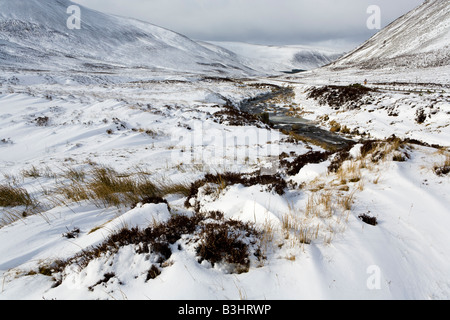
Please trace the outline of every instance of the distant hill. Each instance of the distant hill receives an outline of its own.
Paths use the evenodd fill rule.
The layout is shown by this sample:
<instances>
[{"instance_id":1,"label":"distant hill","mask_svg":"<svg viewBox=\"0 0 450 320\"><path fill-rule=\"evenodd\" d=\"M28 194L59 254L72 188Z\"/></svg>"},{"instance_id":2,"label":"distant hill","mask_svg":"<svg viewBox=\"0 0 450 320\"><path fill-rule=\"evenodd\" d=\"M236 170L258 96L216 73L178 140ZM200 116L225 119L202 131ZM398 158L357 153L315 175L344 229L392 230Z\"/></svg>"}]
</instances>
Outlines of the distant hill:
<instances>
[{"instance_id":1,"label":"distant hill","mask_svg":"<svg viewBox=\"0 0 450 320\"><path fill-rule=\"evenodd\" d=\"M268 72L272 72L291 71L295 69L302 70L311 70L328 64L342 56L344 52L323 48L318 48L310 46L291 45L281 46L258 45L239 42L199 42L208 48L217 52L223 55L227 55L231 58L236 59L242 63L254 69L261 70Z\"/></svg>"}]
</instances>

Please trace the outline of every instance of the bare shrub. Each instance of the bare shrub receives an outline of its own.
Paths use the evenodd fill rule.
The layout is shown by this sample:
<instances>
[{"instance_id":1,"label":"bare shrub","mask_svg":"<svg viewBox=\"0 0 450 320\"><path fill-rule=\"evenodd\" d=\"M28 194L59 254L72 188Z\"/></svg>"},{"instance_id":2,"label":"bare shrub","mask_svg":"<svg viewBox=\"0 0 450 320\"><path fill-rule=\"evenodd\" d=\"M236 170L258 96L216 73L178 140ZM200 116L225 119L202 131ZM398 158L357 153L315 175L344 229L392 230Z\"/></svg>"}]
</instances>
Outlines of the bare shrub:
<instances>
[{"instance_id":1,"label":"bare shrub","mask_svg":"<svg viewBox=\"0 0 450 320\"><path fill-rule=\"evenodd\" d=\"M34 119L34 123L38 126L44 127L42 126L47 126L49 125L49 121L50 121L49 117L45 116L43 117L38 117Z\"/></svg>"},{"instance_id":2,"label":"bare shrub","mask_svg":"<svg viewBox=\"0 0 450 320\"><path fill-rule=\"evenodd\" d=\"M255 185L264 185L270 190L275 192L280 195L284 194L287 187L287 183L279 174L275 175L261 175L257 172L250 174L235 173L229 172L215 174L207 173L203 179L198 180L191 184L190 191L185 203L185 207L191 207L190 200L196 197L199 191L199 189L207 184L216 184L220 190L222 190L231 185L241 184L247 187Z\"/></svg>"},{"instance_id":3,"label":"bare shrub","mask_svg":"<svg viewBox=\"0 0 450 320\"><path fill-rule=\"evenodd\" d=\"M448 154L447 153L446 158L443 163L439 164L436 164L434 167L434 171L438 176L442 176L446 175L450 173L450 155Z\"/></svg>"},{"instance_id":4,"label":"bare shrub","mask_svg":"<svg viewBox=\"0 0 450 320\"><path fill-rule=\"evenodd\" d=\"M224 219L222 213L216 212L203 214L185 215L174 215L166 222L151 225L144 229L136 228L124 228L108 237L103 243L84 250L70 258L65 260L58 260L39 266L38 272L30 270L29 274L40 273L54 278L56 285L62 284L63 270L70 265L76 265L81 269L86 268L90 262L105 255L117 254L122 247L133 245L136 254L154 255L155 264L147 271L146 282L159 276L161 272L160 268L164 268L172 254L172 245L181 240L178 246L180 251L182 244L186 244L182 237L186 236L195 247L199 263L205 260L212 264L221 263L228 264L230 273L240 273L248 271L250 264L250 254L258 256L259 251L258 240L259 232L250 224L239 221ZM107 282L112 276L101 282Z\"/></svg>"},{"instance_id":5,"label":"bare shrub","mask_svg":"<svg viewBox=\"0 0 450 320\"><path fill-rule=\"evenodd\" d=\"M417 110L415 116L415 121L419 124L420 124L424 123L427 117L426 113L425 115L425 110L422 108L421 108Z\"/></svg>"}]
</instances>

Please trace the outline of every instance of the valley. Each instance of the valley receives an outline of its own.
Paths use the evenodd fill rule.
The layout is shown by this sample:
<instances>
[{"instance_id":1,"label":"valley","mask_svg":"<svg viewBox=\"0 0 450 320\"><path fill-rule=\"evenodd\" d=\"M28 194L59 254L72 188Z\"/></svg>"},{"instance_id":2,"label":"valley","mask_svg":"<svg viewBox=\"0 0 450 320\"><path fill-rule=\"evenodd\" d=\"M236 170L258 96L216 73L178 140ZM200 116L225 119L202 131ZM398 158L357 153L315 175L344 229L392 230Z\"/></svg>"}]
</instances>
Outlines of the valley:
<instances>
[{"instance_id":1,"label":"valley","mask_svg":"<svg viewBox=\"0 0 450 320\"><path fill-rule=\"evenodd\" d=\"M398 25L415 26L412 21L431 15L444 26L449 17L449 5L439 0L430 0L395 22L359 48L343 56L334 52L327 57L315 49L293 46L271 48L235 43L220 48L220 42L198 42L160 27L83 8L85 29L68 31L59 24L58 12L66 9L70 1L30 0L26 3L0 0L0 203L0 300L277 300L352 299L356 300L445 299L450 298L448 227L450 223L450 99L447 31L443 26L423 36L432 46L411 47L406 56L415 63L405 64L405 56L396 56L391 43L387 53L376 49L365 61L363 51L389 38L400 39ZM270 65L256 58L266 52L276 56ZM283 73L284 67L307 69L298 73ZM232 46L246 52L247 56L231 50ZM35 12L43 15L33 20ZM115 25L114 31L104 25Z\"/></svg>"}]
</instances>

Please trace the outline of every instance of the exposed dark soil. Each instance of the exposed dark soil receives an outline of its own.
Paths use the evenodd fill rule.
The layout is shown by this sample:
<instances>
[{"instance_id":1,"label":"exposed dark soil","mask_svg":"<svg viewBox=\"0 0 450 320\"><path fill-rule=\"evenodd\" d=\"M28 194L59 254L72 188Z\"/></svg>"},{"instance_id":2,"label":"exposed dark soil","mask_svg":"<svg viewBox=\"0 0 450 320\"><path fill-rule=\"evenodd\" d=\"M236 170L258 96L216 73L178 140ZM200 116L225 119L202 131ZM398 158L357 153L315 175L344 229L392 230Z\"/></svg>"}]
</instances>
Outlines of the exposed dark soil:
<instances>
[{"instance_id":1,"label":"exposed dark soil","mask_svg":"<svg viewBox=\"0 0 450 320\"><path fill-rule=\"evenodd\" d=\"M214 113L213 116L215 122L222 124L226 124L232 126L255 126L259 128L268 128L267 122L264 118L264 114L251 114L240 110L236 107L230 104L227 104L222 107L220 111Z\"/></svg>"},{"instance_id":2,"label":"exposed dark soil","mask_svg":"<svg viewBox=\"0 0 450 320\"><path fill-rule=\"evenodd\" d=\"M294 175L298 174L303 167L308 164L315 164L323 162L327 160L333 153L330 151L323 151L325 152L317 151L311 151L307 153L296 157L293 161L289 161L284 159L280 160L281 165L286 168L286 172L290 175Z\"/></svg>"},{"instance_id":3,"label":"exposed dark soil","mask_svg":"<svg viewBox=\"0 0 450 320\"><path fill-rule=\"evenodd\" d=\"M374 90L366 87L359 84L352 84L354 85L345 86L329 85L321 87L315 87L308 89L307 98L316 100L321 105L328 105L336 109L339 109L345 106L351 109L359 107L361 99L367 95Z\"/></svg>"},{"instance_id":4,"label":"exposed dark soil","mask_svg":"<svg viewBox=\"0 0 450 320\"><path fill-rule=\"evenodd\" d=\"M336 173L339 169L344 161L351 159L350 150L353 146L351 145L335 153L334 157L333 157L329 166L328 167L328 171L331 172Z\"/></svg>"},{"instance_id":5,"label":"exposed dark soil","mask_svg":"<svg viewBox=\"0 0 450 320\"><path fill-rule=\"evenodd\" d=\"M377 218L375 217L373 217L367 214L363 214L359 215L359 217L360 221L361 220L365 223L370 225L375 226L378 224Z\"/></svg>"},{"instance_id":6,"label":"exposed dark soil","mask_svg":"<svg viewBox=\"0 0 450 320\"><path fill-rule=\"evenodd\" d=\"M255 185L261 185L265 186L270 190L272 190L281 195L283 195L287 186L286 181L282 178L280 174L272 175L259 175L258 173L248 174L226 172L219 174L206 174L204 178L196 181L192 183L190 193L185 202L185 207L192 207L190 200L196 197L200 188L209 183L219 185L224 188L232 185L241 184L247 187Z\"/></svg>"}]
</instances>

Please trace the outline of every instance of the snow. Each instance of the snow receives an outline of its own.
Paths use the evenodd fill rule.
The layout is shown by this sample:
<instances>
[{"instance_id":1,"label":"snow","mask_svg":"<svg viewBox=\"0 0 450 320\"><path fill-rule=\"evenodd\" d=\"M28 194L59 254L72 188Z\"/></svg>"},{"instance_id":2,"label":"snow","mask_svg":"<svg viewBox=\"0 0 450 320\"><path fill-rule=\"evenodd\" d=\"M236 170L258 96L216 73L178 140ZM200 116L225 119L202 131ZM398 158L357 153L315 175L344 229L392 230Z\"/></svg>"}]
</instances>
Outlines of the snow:
<instances>
[{"instance_id":1,"label":"snow","mask_svg":"<svg viewBox=\"0 0 450 320\"><path fill-rule=\"evenodd\" d=\"M364 103L359 107L352 110L337 110L328 106L322 106L318 107L316 103L307 98L307 91L312 85L296 85L296 103L301 106L306 113L305 118L311 120L320 122L320 117L327 116L328 122L335 121L340 124L348 127L351 131L356 130L369 133L372 138L383 139L395 135L402 138L408 138L443 146L449 146L450 136L450 128L448 122L448 117L450 110L450 96L446 89L436 89L432 87L421 92L412 92L408 87L400 86L397 90L392 86L388 87L369 83L368 87L373 89L382 88L386 90L371 93L372 101ZM427 117L423 123L417 123L417 111L423 109ZM344 83L331 83L338 85L347 85ZM325 122L323 126L330 126Z\"/></svg>"},{"instance_id":2,"label":"snow","mask_svg":"<svg viewBox=\"0 0 450 320\"><path fill-rule=\"evenodd\" d=\"M85 9L87 23L95 30L104 30L100 24L113 21L118 31L144 32L145 45L162 45L162 51L154 54L154 65L141 68L112 56L108 63L123 66L100 73L73 64L80 72L60 68L67 57L36 62L28 49L56 50L50 39L41 35L34 47L14 33L3 34L2 42L19 60L11 60L4 47L0 51L0 185L24 189L39 202L35 209L22 205L0 208L0 300L75 299L186 300L401 299L450 299L450 251L448 229L450 222L450 175L437 175L434 169L450 159L450 106L448 65L420 69L391 66L370 70L353 67L339 71L323 68L295 75L272 77L256 76L237 56L216 46L199 43L167 30L140 22L106 15ZM83 186L90 180L93 170L107 167L126 177L139 177L163 186L186 185L191 195L190 204L199 206L203 212L221 211L225 218L248 223L261 232L260 236L241 235L251 251L248 270L238 274L234 265L226 262L213 263L198 256L199 230L182 236L168 245L172 255L162 262L157 252L140 250L140 244L130 244L105 251L86 264L72 262L59 271L57 264L89 251L123 229L144 229L164 224L177 215L193 216L195 209L186 205L187 194L168 190L163 202L114 206L86 199L76 201L64 197L62 190L67 185ZM269 106L282 114L295 108L303 120L329 130L333 120L361 133L352 137L357 141L338 172L328 171L333 159L304 165L296 174L289 175L278 159L283 153L290 161L311 151L324 151L323 147L305 142L295 142L286 134L255 123L231 125L217 117L227 103L238 106L241 101L272 92L272 85L291 86L295 95L284 101L270 101ZM307 97L307 89L324 85L345 85L364 82L375 91L356 108L332 108ZM228 172L251 175L259 170L268 174L278 173L286 183L283 194L264 184L226 183L225 179L201 185L193 196L192 183L210 174L219 176ZM24 2L0 1L0 22L10 18L37 23L36 33L59 28L50 9L46 16L30 19ZM216 67L193 65L180 51L188 52L188 57L199 56L200 61L218 61L241 68L219 74L229 79L211 78ZM363 155L361 138L384 140L385 149ZM69 1L31 1L30 10L63 8ZM423 144L406 143L395 148L385 141L393 135L418 140ZM114 36L103 34L107 39L93 51L99 57L114 41ZM377 225L368 225L359 217L364 214L377 218ZM418 109L423 109L427 117L421 124L416 119ZM85 177L70 177L68 169L83 173ZM26 64L20 67L19 61L29 56L32 69ZM397 152L405 156L404 161L393 161ZM149 277L149 271L156 266L160 274ZM261 48L252 48L248 52L254 58ZM217 221L209 216L199 226ZM77 51L82 62L92 59ZM412 12L434 12L424 7ZM261 251L258 259L254 250L258 245ZM429 1L430 8L442 3ZM50 70L41 70L35 66L48 66ZM288 56L286 48L279 50Z\"/></svg>"},{"instance_id":3,"label":"snow","mask_svg":"<svg viewBox=\"0 0 450 320\"><path fill-rule=\"evenodd\" d=\"M204 74L217 72L239 76L256 73L247 67L207 49L189 38L163 28L139 21L126 18L108 15L81 6L82 29L69 30L65 24L69 16L66 12L68 7L74 3L68 0L57 1L49 0L25 0L15 1L1 0L0 5L0 27L2 31L1 40L8 46L2 46L0 57L3 67L35 69L36 65L45 66L45 70L55 70L62 71L69 70L102 72L106 70L128 68L143 68L149 70L172 70ZM12 58L7 51L9 46L15 46Z\"/></svg>"},{"instance_id":4,"label":"snow","mask_svg":"<svg viewBox=\"0 0 450 320\"><path fill-rule=\"evenodd\" d=\"M103 72L107 70L119 70L127 68L142 68L148 71L161 70L192 73L215 76L218 74L236 77L260 75L297 69L307 69L316 68L330 62L342 53L328 49L300 46L290 46L274 47L250 45L242 43L215 43L197 42L175 32L144 22L122 17L107 15L81 6L82 28L68 31L64 17L69 18L66 14L67 8L73 3L68 0L58 1L20 0L11 5L9 1L3 0L0 3L0 29L3 31L0 40L5 45L1 47L0 56L2 66L10 68L24 68L35 69L36 64L45 66L45 70L60 71L69 70ZM275 64L273 60L281 60L284 62ZM233 52L227 50L231 45ZM261 58L262 53L266 54L265 58ZM51 5L51 10L45 9ZM42 11L40 16L35 14ZM270 59L270 66L266 65ZM7 49L14 46L13 50ZM270 51L272 56L267 56Z\"/></svg>"},{"instance_id":5,"label":"snow","mask_svg":"<svg viewBox=\"0 0 450 320\"><path fill-rule=\"evenodd\" d=\"M200 42L204 45L211 49L216 51L226 49L228 54L236 56L244 64L251 67L256 70L264 70L272 74L277 73L290 71L295 69L300 70L306 70L315 69L328 64L340 57L343 53L334 49L326 48L290 45L282 46L270 46L251 44L239 42Z\"/></svg>"},{"instance_id":6,"label":"snow","mask_svg":"<svg viewBox=\"0 0 450 320\"><path fill-rule=\"evenodd\" d=\"M450 9L446 0L427 0L420 6L401 17L376 34L370 39L359 47L332 64L329 68L352 67L361 67L365 69L377 69L385 67L404 66L411 68L418 68L448 65L450 61L449 52L450 26L449 20L450 14Z\"/></svg>"},{"instance_id":7,"label":"snow","mask_svg":"<svg viewBox=\"0 0 450 320\"><path fill-rule=\"evenodd\" d=\"M5 281L2 291L2 298L41 299L41 294L47 299L109 299L239 299L241 294L250 299L447 299L450 288L448 280L448 262L449 250L447 238L447 227L449 223L448 206L449 202L448 193L442 192L442 183L448 187L448 179L435 178L429 171L419 175L421 164L420 157L428 157L429 150L422 150L412 162L400 167L390 166L383 174L382 181L375 185L368 185L358 198L355 214L369 210L381 221L377 227L365 225L352 214L342 234L337 235L329 246L318 243L295 249L296 259L292 261L281 257L241 275L227 275L218 270L197 263L190 252L183 250L174 252L171 258L172 266L165 268L159 277L146 284L141 274L148 269L149 261L135 255L131 248L123 247L117 255L94 261L82 272L72 271L61 286L51 289L51 282L41 275L17 277L14 281L13 268L23 262L62 256L59 252L73 252L86 245L87 239L83 237L74 243L61 239L64 225L70 223L80 226L81 221L93 215L88 213L74 214L69 212L58 218L52 218L50 225L37 215L25 224L19 223L2 228L2 237L9 240L14 233L14 243L2 240L2 259ZM86 288L93 285L108 271L113 271L124 285L120 285L115 281L108 282L107 288L90 291ZM381 272L380 288L372 290L366 286L371 272L370 266L376 266ZM218 205L223 209L232 195L226 195ZM255 210L240 205L240 209L249 213ZM27 235L26 239L20 241L19 234ZM423 184L424 177L428 180L428 185ZM11 248L22 248L19 252ZM27 290L20 290L26 284ZM20 233L20 228L28 231ZM273 201L271 207L277 207Z\"/></svg>"},{"instance_id":8,"label":"snow","mask_svg":"<svg viewBox=\"0 0 450 320\"><path fill-rule=\"evenodd\" d=\"M2 288L0 298L5 299L239 299L439 299L447 299L450 292L448 279L449 251L447 229L449 222L449 177L437 177L431 168L439 158L430 147L418 147L410 153L412 159L398 165L389 162L380 166L379 172L364 174L364 190L357 194L354 207L345 222L334 220L311 220L310 224L323 223L334 231L325 231L333 240L318 239L307 245L288 241L281 249L269 248L269 259L260 266L254 265L247 274L229 274L221 267L197 262L193 248L174 249L169 264L157 278L145 282L145 275L152 261L135 254L132 246L121 248L116 254L99 258L82 270L68 268L62 285L55 287L47 275L23 275L44 262L67 258L86 248L100 243L110 234L124 227L145 227L157 221L164 222L171 216L165 205L146 204L131 210L106 209L82 203L58 206L40 214L26 217L5 225L0 230ZM23 93L3 94L0 98L2 109L1 137L10 137L14 143L2 147L2 173L19 176L21 170L32 165L59 170L67 157L80 167L87 158L113 166L118 170L125 170L135 165L144 166L157 177L162 173L172 180L195 179L201 172L181 173L172 162L167 135L176 136L186 134L186 129L176 129L175 123L182 119L193 127L193 115L202 116L202 110L194 111L188 104L174 114L152 115L113 100L89 103L78 102L81 97L90 100L104 93L122 94L125 100L136 94L128 89L74 88L46 85L46 90L62 97L48 100ZM204 210L222 210L227 217L281 230L283 216L294 208L303 208L307 195L301 191L292 191L284 196L265 191L261 186L246 187L235 184L214 197L201 197ZM106 129L115 127L101 119L117 117L129 127L141 122L165 135L149 138L129 130L108 135ZM327 162L305 166L292 180L298 183L328 181ZM380 288L372 290L366 284L371 275L369 266L376 266L381 272ZM356 217L368 211L380 221L378 226L367 226ZM39 190L38 184L52 185L52 179L37 181L26 177L23 184L31 190ZM49 115L51 120L49 127L39 127L29 122L33 117ZM146 93L146 99L155 106L164 106L166 101L160 101L159 90ZM198 100L196 95L183 96L177 88L165 87L176 91L166 99L172 100L173 94L178 94L179 101ZM77 239L66 239L61 235L75 227L82 229ZM113 272L116 276L105 284L95 286L105 274ZM169 202L176 208L182 208L182 199L173 196ZM206 131L227 129L217 124L209 123ZM300 153L308 151L302 146L285 146ZM222 94L238 89L224 85ZM350 153L357 159L359 152L356 146ZM66 98L65 89L73 93L74 98ZM240 166L242 170L251 170L251 164ZM378 184L371 182L380 176Z\"/></svg>"}]
</instances>

